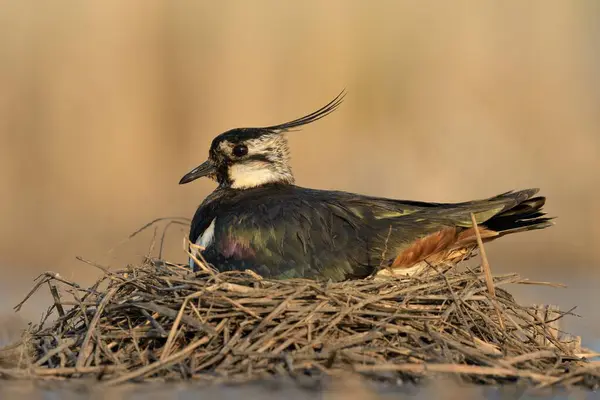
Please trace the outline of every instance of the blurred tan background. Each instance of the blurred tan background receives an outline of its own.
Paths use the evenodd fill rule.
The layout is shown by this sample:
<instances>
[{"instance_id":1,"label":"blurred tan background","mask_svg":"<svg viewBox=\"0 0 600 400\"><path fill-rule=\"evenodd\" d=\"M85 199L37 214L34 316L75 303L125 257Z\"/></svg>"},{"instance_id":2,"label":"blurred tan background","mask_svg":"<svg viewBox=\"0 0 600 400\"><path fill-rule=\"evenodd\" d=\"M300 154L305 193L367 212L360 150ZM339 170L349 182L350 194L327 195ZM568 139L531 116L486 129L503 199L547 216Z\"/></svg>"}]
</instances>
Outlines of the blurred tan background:
<instances>
[{"instance_id":1,"label":"blurred tan background","mask_svg":"<svg viewBox=\"0 0 600 400\"><path fill-rule=\"evenodd\" d=\"M534 279L567 281L569 290L518 289L525 300L549 300L568 308L578 304L586 319L575 323L600 337L600 327L593 307L600 299L595 287L600 277L600 3L595 1L565 2L533 1L529 2L309 1L297 2L265 1L196 2L115 1L90 2L0 1L0 270L0 312L9 313L41 271L52 270L85 283L97 278L99 271L74 259L80 256L113 266L140 259L152 239L151 231L107 253L141 225L157 217L189 216L215 185L207 179L178 187L179 177L205 159L212 138L228 128L279 123L301 116L325 104L346 86L347 100L336 113L290 136L294 169L298 185L346 190L384 196L433 201L460 201L489 196L511 189L538 187L548 196L547 212L560 217L552 229L515 235L490 245L488 251L495 272L518 271ZM184 261L181 242L186 230L174 228L165 252L173 261ZM39 298L39 309L28 307L23 315L35 319L45 303Z\"/></svg>"}]
</instances>

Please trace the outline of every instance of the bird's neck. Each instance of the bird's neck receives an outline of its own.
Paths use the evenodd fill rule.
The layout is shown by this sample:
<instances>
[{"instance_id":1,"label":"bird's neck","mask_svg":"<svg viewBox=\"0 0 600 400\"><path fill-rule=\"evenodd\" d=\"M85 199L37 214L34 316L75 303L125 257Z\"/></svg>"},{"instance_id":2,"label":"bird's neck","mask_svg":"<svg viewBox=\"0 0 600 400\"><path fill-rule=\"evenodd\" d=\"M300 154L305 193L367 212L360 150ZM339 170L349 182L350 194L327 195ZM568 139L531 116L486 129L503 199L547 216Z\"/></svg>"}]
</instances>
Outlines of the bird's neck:
<instances>
[{"instance_id":1,"label":"bird's neck","mask_svg":"<svg viewBox=\"0 0 600 400\"><path fill-rule=\"evenodd\" d=\"M267 168L259 164L246 163L244 164L234 164L229 167L228 174L228 178L226 184L229 188L236 189L249 189L275 183L282 184L294 184L295 180L290 167L286 164L276 165L271 165Z\"/></svg>"}]
</instances>

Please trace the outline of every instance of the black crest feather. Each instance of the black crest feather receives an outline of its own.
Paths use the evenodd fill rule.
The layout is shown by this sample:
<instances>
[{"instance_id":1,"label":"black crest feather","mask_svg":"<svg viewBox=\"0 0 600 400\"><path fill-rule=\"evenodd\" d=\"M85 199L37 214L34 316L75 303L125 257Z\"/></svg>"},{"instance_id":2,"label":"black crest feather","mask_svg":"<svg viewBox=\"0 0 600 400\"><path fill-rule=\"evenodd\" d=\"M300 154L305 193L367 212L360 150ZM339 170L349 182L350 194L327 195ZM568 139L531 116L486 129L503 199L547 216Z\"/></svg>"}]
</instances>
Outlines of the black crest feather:
<instances>
[{"instance_id":1,"label":"black crest feather","mask_svg":"<svg viewBox=\"0 0 600 400\"><path fill-rule=\"evenodd\" d=\"M221 134L213 139L211 149L215 149L222 140L227 140L233 143L238 143L250 139L254 139L266 134L277 134L287 132L295 128L314 122L330 114L338 108L342 102L346 94L344 89L332 100L327 104L319 109L307 115L291 121L276 125L264 127L240 128L235 128Z\"/></svg>"},{"instance_id":2,"label":"black crest feather","mask_svg":"<svg viewBox=\"0 0 600 400\"><path fill-rule=\"evenodd\" d=\"M260 129L276 133L288 131L290 129L309 124L318 120L334 112L341 104L346 94L345 89L336 96L336 97L323 107L307 115L291 121L276 125L259 128Z\"/></svg>"}]
</instances>

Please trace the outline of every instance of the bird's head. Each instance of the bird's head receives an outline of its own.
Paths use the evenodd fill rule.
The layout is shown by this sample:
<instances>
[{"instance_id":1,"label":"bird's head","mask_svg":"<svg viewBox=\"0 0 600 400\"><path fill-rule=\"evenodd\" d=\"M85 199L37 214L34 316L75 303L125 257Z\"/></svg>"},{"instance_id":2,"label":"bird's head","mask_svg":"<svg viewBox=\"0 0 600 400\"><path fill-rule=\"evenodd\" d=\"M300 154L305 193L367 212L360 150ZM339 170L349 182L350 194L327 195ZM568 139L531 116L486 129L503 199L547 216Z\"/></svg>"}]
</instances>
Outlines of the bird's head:
<instances>
[{"instance_id":1,"label":"bird's head","mask_svg":"<svg viewBox=\"0 0 600 400\"><path fill-rule=\"evenodd\" d=\"M289 162L289 151L287 139L284 134L294 128L308 124L324 117L334 111L341 103L346 93L342 92L328 104L316 111L303 117L281 124L268 127L254 128L236 128L223 133L213 139L209 152L209 156L206 161L183 176L179 183L186 184L203 176L217 181L221 187L237 189L246 189L272 183L294 184L294 179Z\"/></svg>"}]
</instances>

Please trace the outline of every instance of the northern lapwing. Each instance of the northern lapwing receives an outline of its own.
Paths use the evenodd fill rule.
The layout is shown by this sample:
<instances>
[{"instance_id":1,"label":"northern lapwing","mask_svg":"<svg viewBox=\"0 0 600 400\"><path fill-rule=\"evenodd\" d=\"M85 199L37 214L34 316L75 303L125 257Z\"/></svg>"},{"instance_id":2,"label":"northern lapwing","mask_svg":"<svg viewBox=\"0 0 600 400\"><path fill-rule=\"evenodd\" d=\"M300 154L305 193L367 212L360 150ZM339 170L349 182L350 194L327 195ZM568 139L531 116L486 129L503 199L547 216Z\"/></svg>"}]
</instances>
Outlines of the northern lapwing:
<instances>
[{"instance_id":1,"label":"northern lapwing","mask_svg":"<svg viewBox=\"0 0 600 400\"><path fill-rule=\"evenodd\" d=\"M220 271L251 270L266 278L276 279L297 278L339 281L366 277L384 268L401 273L424 263L457 262L477 246L471 216L472 212L484 243L512 233L548 227L554 223L541 211L546 197L535 196L539 189L530 189L506 192L489 198L458 203L436 203L390 199L340 191L312 189L296 186L289 162L289 148L285 134L291 130L314 122L332 113L341 103L345 95L343 91L328 104L314 112L289 122L266 127L233 129L214 137L207 160L183 176L179 184L185 184L202 177L213 179L219 185L200 205L192 219L189 240L197 245L203 259ZM194 260L190 259L191 268L197 269Z\"/></svg>"}]
</instances>

